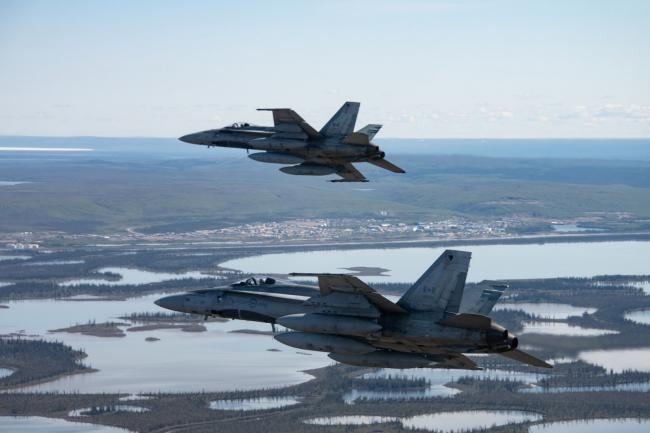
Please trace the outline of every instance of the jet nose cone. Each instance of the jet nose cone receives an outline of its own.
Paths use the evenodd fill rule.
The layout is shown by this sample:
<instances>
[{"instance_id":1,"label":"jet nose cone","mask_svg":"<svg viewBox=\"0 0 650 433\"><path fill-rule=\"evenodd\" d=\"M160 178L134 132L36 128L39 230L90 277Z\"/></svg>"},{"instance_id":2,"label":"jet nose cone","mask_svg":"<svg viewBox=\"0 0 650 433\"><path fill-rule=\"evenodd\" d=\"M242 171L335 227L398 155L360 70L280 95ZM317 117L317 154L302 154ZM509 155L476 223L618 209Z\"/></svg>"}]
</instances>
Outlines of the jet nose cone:
<instances>
[{"instance_id":1,"label":"jet nose cone","mask_svg":"<svg viewBox=\"0 0 650 433\"><path fill-rule=\"evenodd\" d=\"M177 138L181 141L192 144L195 144L195 134L188 134Z\"/></svg>"},{"instance_id":2,"label":"jet nose cone","mask_svg":"<svg viewBox=\"0 0 650 433\"><path fill-rule=\"evenodd\" d=\"M154 303L160 307L171 310L178 311L182 311L183 305L183 297L179 295L173 295L157 299Z\"/></svg>"}]
</instances>

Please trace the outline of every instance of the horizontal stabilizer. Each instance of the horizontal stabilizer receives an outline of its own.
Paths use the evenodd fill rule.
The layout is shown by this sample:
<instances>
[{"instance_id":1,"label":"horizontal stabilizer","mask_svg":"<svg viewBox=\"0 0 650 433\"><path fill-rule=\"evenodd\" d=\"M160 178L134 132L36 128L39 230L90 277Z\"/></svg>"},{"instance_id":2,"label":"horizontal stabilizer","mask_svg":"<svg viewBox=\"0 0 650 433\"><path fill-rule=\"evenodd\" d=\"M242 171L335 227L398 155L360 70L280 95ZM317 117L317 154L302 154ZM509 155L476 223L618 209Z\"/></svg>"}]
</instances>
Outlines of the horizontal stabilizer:
<instances>
[{"instance_id":1,"label":"horizontal stabilizer","mask_svg":"<svg viewBox=\"0 0 650 433\"><path fill-rule=\"evenodd\" d=\"M516 349L509 351L503 352L499 352L499 354L506 357L517 361L523 363L537 367L546 368L553 368L553 366L540 359L533 356L522 351Z\"/></svg>"},{"instance_id":2,"label":"horizontal stabilizer","mask_svg":"<svg viewBox=\"0 0 650 433\"><path fill-rule=\"evenodd\" d=\"M381 159L370 159L366 162L368 162L379 167L395 173L405 173L405 171L399 167L391 163L385 159L383 158L379 158Z\"/></svg>"},{"instance_id":3,"label":"horizontal stabilizer","mask_svg":"<svg viewBox=\"0 0 650 433\"><path fill-rule=\"evenodd\" d=\"M353 132L345 137L341 142L345 144L357 145L361 145L361 146L370 144L370 138L365 134L358 132Z\"/></svg>"},{"instance_id":4,"label":"horizontal stabilizer","mask_svg":"<svg viewBox=\"0 0 650 433\"><path fill-rule=\"evenodd\" d=\"M489 317L477 314L467 313L462 313L447 318L439 322L441 324L447 326L462 328L466 329L485 330L491 329L492 320Z\"/></svg>"},{"instance_id":5,"label":"horizontal stabilizer","mask_svg":"<svg viewBox=\"0 0 650 433\"><path fill-rule=\"evenodd\" d=\"M358 131L357 132L357 133L364 134L368 136L370 142L379 131L382 127L382 125L378 124L369 124L364 127Z\"/></svg>"}]
</instances>

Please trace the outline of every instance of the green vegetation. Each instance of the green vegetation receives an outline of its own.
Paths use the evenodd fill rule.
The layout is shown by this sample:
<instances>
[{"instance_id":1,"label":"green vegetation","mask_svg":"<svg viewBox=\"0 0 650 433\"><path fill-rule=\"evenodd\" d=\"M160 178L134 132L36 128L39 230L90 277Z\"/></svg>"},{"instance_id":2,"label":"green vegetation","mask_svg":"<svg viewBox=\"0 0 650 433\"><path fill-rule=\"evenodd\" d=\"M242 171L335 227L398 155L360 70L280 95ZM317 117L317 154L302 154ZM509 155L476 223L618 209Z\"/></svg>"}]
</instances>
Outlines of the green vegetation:
<instances>
[{"instance_id":1,"label":"green vegetation","mask_svg":"<svg viewBox=\"0 0 650 433\"><path fill-rule=\"evenodd\" d=\"M3 178L25 180L33 182L0 189L0 218L5 232L20 231L59 230L71 232L108 232L132 227L153 232L168 231L189 231L204 228L217 228L246 222L304 218L397 218L403 221L418 221L452 215L477 218L509 216L559 218L599 215L602 219L600 225L613 230L650 228L647 219L650 215L650 162L492 158L429 155L395 156L395 163L407 168L407 175L398 176L364 164L362 168L373 181L362 188L355 184L331 184L320 178L301 177L298 183L294 177L281 174L272 166L249 161L243 155L239 158L149 160L131 159L120 160L76 159L51 160L34 158L14 165L11 160L0 162Z\"/></svg>"},{"instance_id":2,"label":"green vegetation","mask_svg":"<svg viewBox=\"0 0 650 433\"><path fill-rule=\"evenodd\" d=\"M93 371L90 367L82 365L79 361L87 356L81 350L75 350L70 347L58 342L17 338L0 338L0 367L12 369L14 373L6 377L0 378L0 389L10 388L38 383L58 376Z\"/></svg>"}]
</instances>

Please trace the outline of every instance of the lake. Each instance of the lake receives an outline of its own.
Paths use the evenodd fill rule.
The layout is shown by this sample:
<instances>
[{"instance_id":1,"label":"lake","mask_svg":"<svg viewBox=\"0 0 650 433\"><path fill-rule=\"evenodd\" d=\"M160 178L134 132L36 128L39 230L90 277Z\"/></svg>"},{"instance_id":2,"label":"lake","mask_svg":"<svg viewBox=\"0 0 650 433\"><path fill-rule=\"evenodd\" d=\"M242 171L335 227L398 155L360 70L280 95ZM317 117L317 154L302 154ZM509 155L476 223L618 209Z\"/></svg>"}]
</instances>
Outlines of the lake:
<instances>
[{"instance_id":1,"label":"lake","mask_svg":"<svg viewBox=\"0 0 650 433\"><path fill-rule=\"evenodd\" d=\"M310 355L297 355L296 350L283 345L266 335L254 335L228 332L238 329L270 330L270 325L244 321L206 322L207 332L189 333L174 329L139 332L127 332L124 338L106 338L64 333L48 334L47 331L93 320L100 322L115 320L121 315L139 312L161 312L160 308L152 303L162 295L150 295L145 297L118 301L30 300L6 302L9 307L0 313L0 334L23 331L27 334L36 334L85 350L88 356L83 362L101 371L64 377L54 381L20 389L26 391L144 393L161 391L172 392L241 390L285 386L302 382L312 377L300 371L325 366L333 363L324 353L316 352ZM146 342L145 337L161 338L159 342Z\"/></svg>"},{"instance_id":2,"label":"lake","mask_svg":"<svg viewBox=\"0 0 650 433\"><path fill-rule=\"evenodd\" d=\"M207 275L198 271L192 271L181 273L174 273L154 272L135 268L115 267L107 267L96 270L96 272L103 273L111 273L118 274L122 277L118 280L113 281L102 279L101 277L95 278L83 278L71 280L58 284L62 286L72 286L84 284L99 284L113 286L137 284L147 284L171 280L190 278L198 279L205 278L213 278L217 279L221 278L211 275Z\"/></svg>"},{"instance_id":3,"label":"lake","mask_svg":"<svg viewBox=\"0 0 650 433\"><path fill-rule=\"evenodd\" d=\"M399 422L407 429L417 429L448 433L504 425L538 421L542 419L541 415L532 412L514 411L452 411L418 415L410 417L375 416L369 415L350 415L344 416L311 418L303 422L308 424L323 425L362 425Z\"/></svg>"},{"instance_id":4,"label":"lake","mask_svg":"<svg viewBox=\"0 0 650 433\"><path fill-rule=\"evenodd\" d=\"M646 419L642 420L627 418L619 419L605 419L583 420L568 421L534 425L529 428L529 433L624 433L647 433L650 429L650 420Z\"/></svg>"},{"instance_id":5,"label":"lake","mask_svg":"<svg viewBox=\"0 0 650 433\"><path fill-rule=\"evenodd\" d=\"M123 301L73 300L29 300L5 302L10 307L0 312L0 333L38 334L50 340L57 340L89 353L83 362L101 371L93 373L74 375L26 388L30 391L147 393L160 391L171 392L242 390L285 386L302 382L312 377L300 371L333 364L323 352L313 352L303 355L265 335L229 333L236 329L269 330L269 325L245 321L207 322L207 332L189 333L174 329L127 333L124 338L103 338L66 333L48 334L48 330L62 328L94 320L98 323L117 320L119 316L134 313L163 311L152 302L162 295L150 295ZM647 258L650 252L650 242L604 242L598 243L525 245L487 245L466 248L475 252L469 279L539 277L573 274L587 276L606 273L629 274L650 274ZM299 271L320 271L341 272L340 268L356 266L391 268L388 277L363 277L380 281L414 281L441 252L443 248L407 248L403 249L330 251L266 255L227 262L227 266L257 273ZM650 349L640 349L621 361L620 351L594 351L581 353L580 358L610 368L650 369ZM124 279L109 284L140 283L185 277L206 277L199 272L177 274L152 272L125 268L105 268L102 270L121 273ZM429 380L432 387L421 392L449 396L453 391L443 385L458 377L457 372L416 369L404 372ZM507 305L555 318L562 318L594 311L590 309L560 304L511 304ZM347 395L348 402L362 397L382 398L359 389L356 395ZM145 342L146 337L160 338L155 342ZM486 372L461 372L465 375Z\"/></svg>"},{"instance_id":6,"label":"lake","mask_svg":"<svg viewBox=\"0 0 650 433\"><path fill-rule=\"evenodd\" d=\"M616 374L627 370L650 371L650 348L637 348L635 349L617 349L584 351L578 354L578 358L586 362L601 366L608 370L613 370Z\"/></svg>"},{"instance_id":7,"label":"lake","mask_svg":"<svg viewBox=\"0 0 650 433\"><path fill-rule=\"evenodd\" d=\"M113 427L74 422L58 419L39 417L20 417L0 416L0 431L15 433L129 433L128 430Z\"/></svg>"},{"instance_id":8,"label":"lake","mask_svg":"<svg viewBox=\"0 0 650 433\"><path fill-rule=\"evenodd\" d=\"M263 397L251 399L218 400L210 402L209 407L214 410L241 411L260 410L278 408L295 405L300 403L300 399L294 396L292 397Z\"/></svg>"},{"instance_id":9,"label":"lake","mask_svg":"<svg viewBox=\"0 0 650 433\"><path fill-rule=\"evenodd\" d=\"M626 313L625 318L632 321L636 323L650 325L650 309L645 309L641 310L638 310Z\"/></svg>"},{"instance_id":10,"label":"lake","mask_svg":"<svg viewBox=\"0 0 650 433\"><path fill-rule=\"evenodd\" d=\"M468 281L477 282L485 279L500 280L534 278L571 277L589 277L606 274L625 274L629 275L650 274L650 241L626 241L622 242L520 244L506 245L486 245L453 247L473 252ZM418 248L335 250L268 254L225 261L221 266L255 274L302 272L320 272L345 273L344 267L379 267L389 269L388 276L376 276L362 277L366 282L413 282L431 265L445 248Z\"/></svg>"},{"instance_id":11,"label":"lake","mask_svg":"<svg viewBox=\"0 0 650 433\"><path fill-rule=\"evenodd\" d=\"M573 306L568 304L540 302L539 303L527 302L499 302L494 306L494 311L505 310L520 310L539 318L545 319L564 320L570 317L582 316L584 313L591 314L595 313L597 309L593 308Z\"/></svg>"}]
</instances>

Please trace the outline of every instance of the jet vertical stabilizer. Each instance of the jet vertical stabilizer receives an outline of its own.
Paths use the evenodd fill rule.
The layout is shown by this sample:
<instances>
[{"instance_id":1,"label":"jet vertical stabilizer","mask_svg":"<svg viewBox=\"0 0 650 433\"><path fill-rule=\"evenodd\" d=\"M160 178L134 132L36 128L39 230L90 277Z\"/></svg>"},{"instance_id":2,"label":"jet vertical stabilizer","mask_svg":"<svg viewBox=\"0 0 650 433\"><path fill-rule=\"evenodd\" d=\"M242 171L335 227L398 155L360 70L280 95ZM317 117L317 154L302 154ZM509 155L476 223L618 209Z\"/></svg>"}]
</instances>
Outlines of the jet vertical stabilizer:
<instances>
[{"instance_id":1,"label":"jet vertical stabilizer","mask_svg":"<svg viewBox=\"0 0 650 433\"><path fill-rule=\"evenodd\" d=\"M320 131L320 135L327 137L334 137L345 136L353 132L358 112L361 104L357 102L346 102L326 124Z\"/></svg>"},{"instance_id":2,"label":"jet vertical stabilizer","mask_svg":"<svg viewBox=\"0 0 650 433\"><path fill-rule=\"evenodd\" d=\"M417 281L396 304L410 311L431 311L451 313L458 313L462 298L471 256L470 252L451 250L446 250Z\"/></svg>"}]
</instances>

